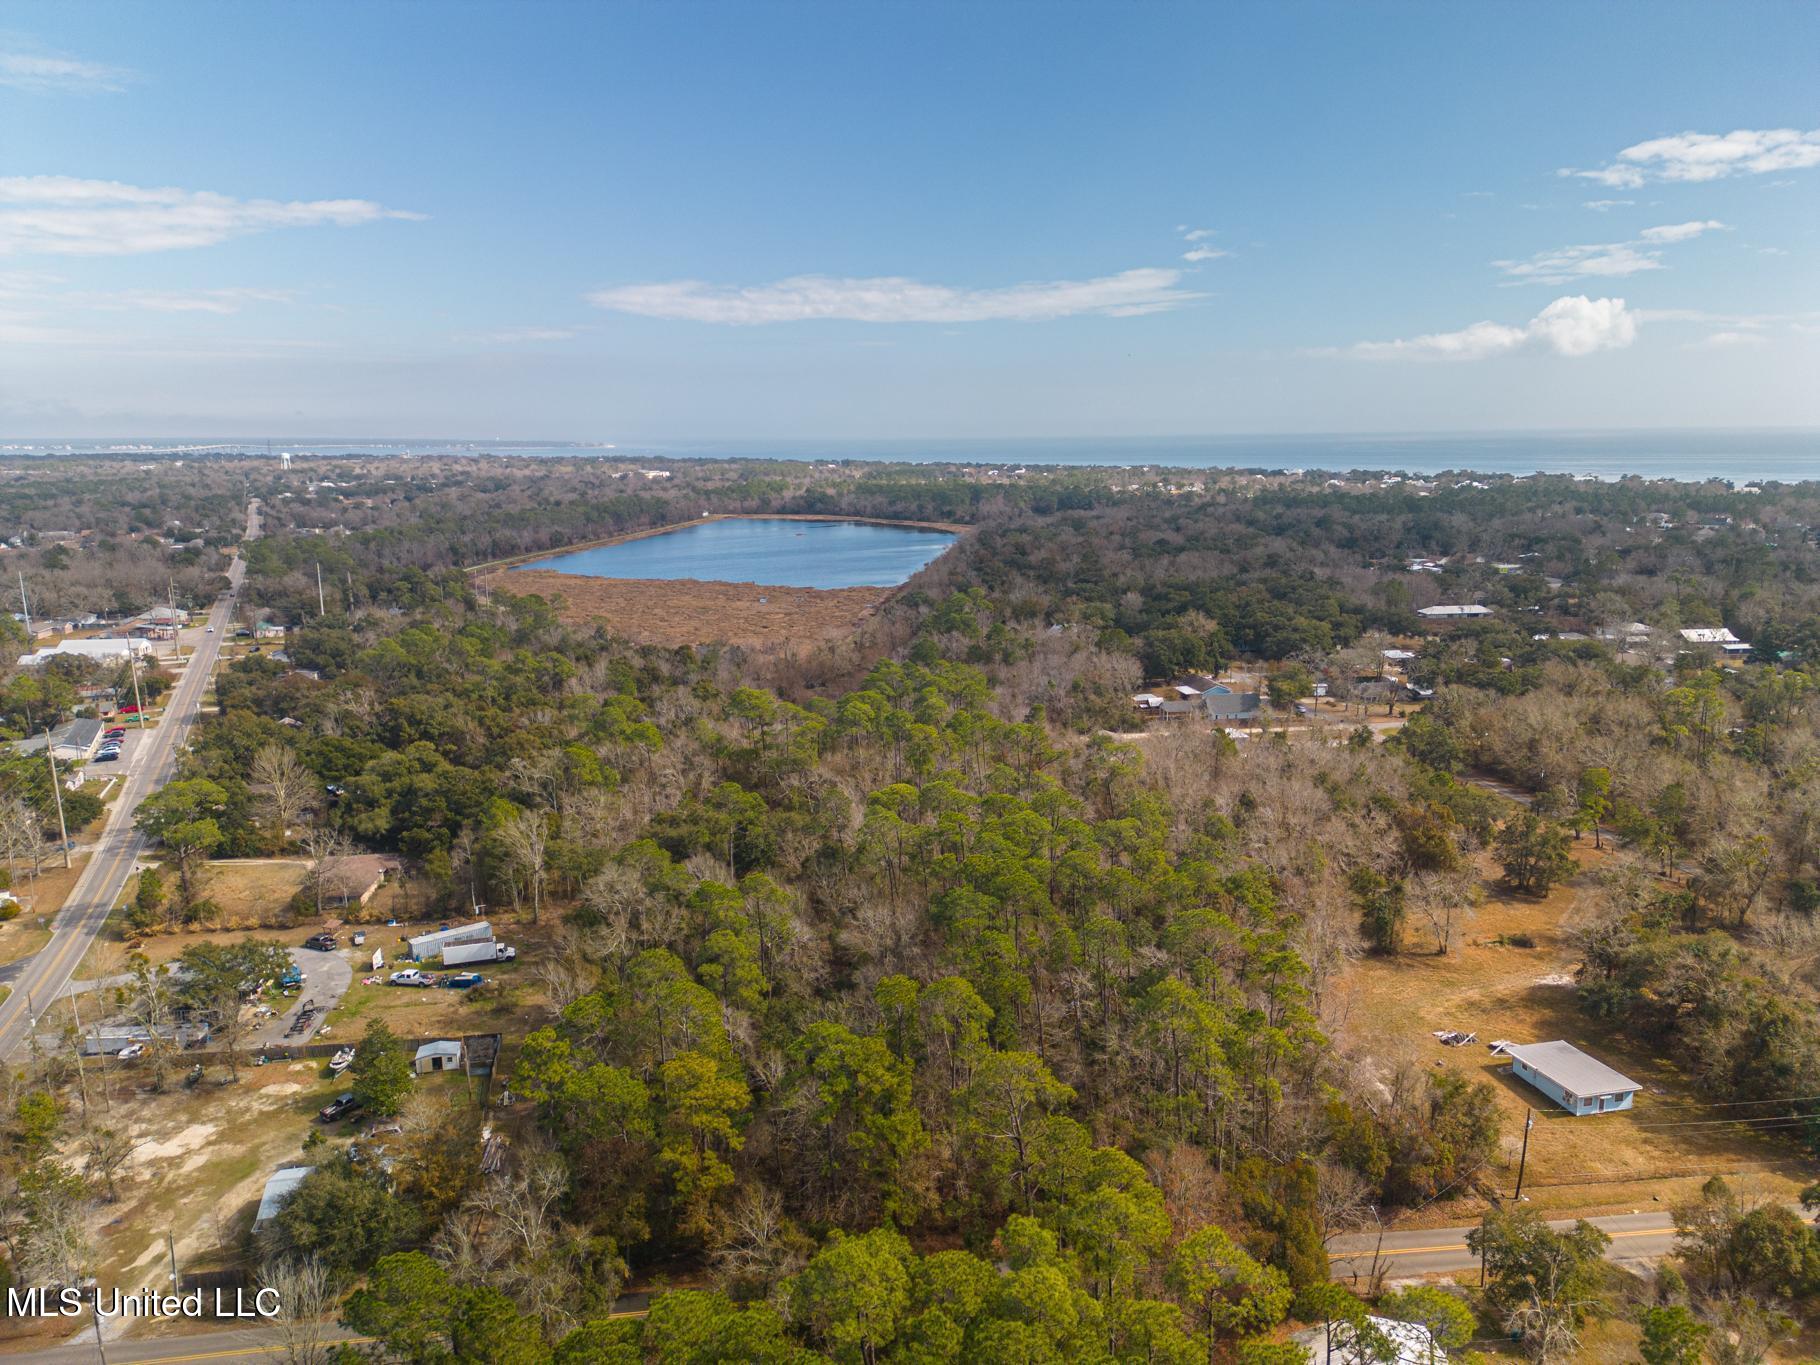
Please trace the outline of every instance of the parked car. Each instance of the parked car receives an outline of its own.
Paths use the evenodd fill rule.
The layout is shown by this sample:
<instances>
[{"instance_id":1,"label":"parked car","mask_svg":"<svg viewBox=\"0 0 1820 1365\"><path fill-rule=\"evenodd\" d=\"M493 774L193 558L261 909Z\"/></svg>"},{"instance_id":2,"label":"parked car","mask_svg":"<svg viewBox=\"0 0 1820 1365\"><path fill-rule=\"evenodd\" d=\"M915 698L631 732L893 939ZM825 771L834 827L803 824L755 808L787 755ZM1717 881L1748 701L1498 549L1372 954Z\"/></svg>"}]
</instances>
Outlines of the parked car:
<instances>
[{"instance_id":1,"label":"parked car","mask_svg":"<svg viewBox=\"0 0 1820 1365\"><path fill-rule=\"evenodd\" d=\"M116 1055L118 1059L123 1061L135 1059L145 1054L146 1048L143 1043L132 1043L121 1049Z\"/></svg>"},{"instance_id":2,"label":"parked car","mask_svg":"<svg viewBox=\"0 0 1820 1365\"><path fill-rule=\"evenodd\" d=\"M352 1114L359 1106L352 1093L348 1092L341 1095L318 1111L318 1120L326 1124L335 1122Z\"/></svg>"},{"instance_id":3,"label":"parked car","mask_svg":"<svg viewBox=\"0 0 1820 1365\"><path fill-rule=\"evenodd\" d=\"M476 972L460 972L444 978L442 985L447 988L462 990L468 989L482 984L485 979L482 975Z\"/></svg>"},{"instance_id":4,"label":"parked car","mask_svg":"<svg viewBox=\"0 0 1820 1365\"><path fill-rule=\"evenodd\" d=\"M329 933L319 933L307 939L304 946L309 949L319 951L333 951L337 944L336 935Z\"/></svg>"},{"instance_id":5,"label":"parked car","mask_svg":"<svg viewBox=\"0 0 1820 1365\"><path fill-rule=\"evenodd\" d=\"M392 973L388 979L390 984L395 986L424 987L431 985L435 979L429 974L417 969L406 969Z\"/></svg>"},{"instance_id":6,"label":"parked car","mask_svg":"<svg viewBox=\"0 0 1820 1365\"><path fill-rule=\"evenodd\" d=\"M123 726L116 726L109 729L104 732L104 739L110 740L123 739L127 733L127 729Z\"/></svg>"},{"instance_id":7,"label":"parked car","mask_svg":"<svg viewBox=\"0 0 1820 1365\"><path fill-rule=\"evenodd\" d=\"M104 751L97 754L94 762L105 762L118 761L120 756L118 751Z\"/></svg>"}]
</instances>

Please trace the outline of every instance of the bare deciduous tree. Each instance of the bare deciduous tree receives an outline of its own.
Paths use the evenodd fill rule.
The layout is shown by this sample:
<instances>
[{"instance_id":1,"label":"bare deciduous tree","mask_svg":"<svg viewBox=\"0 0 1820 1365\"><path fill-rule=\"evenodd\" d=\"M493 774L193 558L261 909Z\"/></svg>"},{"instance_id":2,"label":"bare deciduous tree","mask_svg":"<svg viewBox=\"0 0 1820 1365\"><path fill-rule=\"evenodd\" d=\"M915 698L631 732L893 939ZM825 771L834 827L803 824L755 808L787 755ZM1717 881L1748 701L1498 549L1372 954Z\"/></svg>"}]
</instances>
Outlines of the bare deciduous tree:
<instances>
[{"instance_id":1,"label":"bare deciduous tree","mask_svg":"<svg viewBox=\"0 0 1820 1365\"><path fill-rule=\"evenodd\" d=\"M311 896L318 917L323 913L325 900L333 880L334 864L352 851L352 844L339 830L329 826L317 824L306 828L299 841L308 860L304 888Z\"/></svg>"},{"instance_id":2,"label":"bare deciduous tree","mask_svg":"<svg viewBox=\"0 0 1820 1365\"><path fill-rule=\"evenodd\" d=\"M274 848L281 851L290 841L292 827L316 807L318 780L288 746L274 742L263 746L254 754L249 771L249 784L255 799L255 809L261 822L271 827Z\"/></svg>"},{"instance_id":3,"label":"bare deciduous tree","mask_svg":"<svg viewBox=\"0 0 1820 1365\"><path fill-rule=\"evenodd\" d=\"M318 1259L311 1258L302 1261L280 1260L267 1263L260 1272L261 1286L275 1290L278 1298L277 1314L269 1320L276 1332L286 1365L325 1365L332 1358L329 1330L334 1324L325 1315L334 1297L329 1273Z\"/></svg>"}]
</instances>

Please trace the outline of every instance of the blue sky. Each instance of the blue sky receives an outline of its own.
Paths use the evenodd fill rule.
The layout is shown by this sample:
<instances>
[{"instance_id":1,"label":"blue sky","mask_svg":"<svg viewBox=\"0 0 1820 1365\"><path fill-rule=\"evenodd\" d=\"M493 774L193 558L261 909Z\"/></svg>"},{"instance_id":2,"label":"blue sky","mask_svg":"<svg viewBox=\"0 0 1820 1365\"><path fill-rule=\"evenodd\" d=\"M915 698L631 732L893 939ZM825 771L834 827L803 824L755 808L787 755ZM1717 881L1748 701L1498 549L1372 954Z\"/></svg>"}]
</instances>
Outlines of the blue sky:
<instances>
[{"instance_id":1,"label":"blue sky","mask_svg":"<svg viewBox=\"0 0 1820 1365\"><path fill-rule=\"evenodd\" d=\"M1820 424L1820 8L1802 5L1148 4L317 4L12 4L0 13L0 435L451 435L588 440L1100 435Z\"/></svg>"}]
</instances>

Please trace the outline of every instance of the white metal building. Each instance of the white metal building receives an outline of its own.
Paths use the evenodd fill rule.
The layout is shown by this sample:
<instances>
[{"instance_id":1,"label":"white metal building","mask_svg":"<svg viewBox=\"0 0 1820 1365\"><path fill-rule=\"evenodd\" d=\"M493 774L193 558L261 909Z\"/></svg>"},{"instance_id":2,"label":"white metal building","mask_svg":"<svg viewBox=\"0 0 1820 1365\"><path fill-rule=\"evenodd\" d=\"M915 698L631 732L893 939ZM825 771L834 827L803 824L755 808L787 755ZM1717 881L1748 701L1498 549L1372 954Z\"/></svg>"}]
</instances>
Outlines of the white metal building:
<instances>
[{"instance_id":1,"label":"white metal building","mask_svg":"<svg viewBox=\"0 0 1820 1365\"><path fill-rule=\"evenodd\" d=\"M146 640L123 638L101 638L97 639L69 639L21 657L18 662L21 667L38 667L57 657L77 657L103 662L126 662L130 656L148 657L152 652Z\"/></svg>"},{"instance_id":2,"label":"white metal building","mask_svg":"<svg viewBox=\"0 0 1820 1365\"><path fill-rule=\"evenodd\" d=\"M455 1039L425 1043L417 1049L414 1058L414 1070L420 1074L461 1069L464 1058L463 1044Z\"/></svg>"},{"instance_id":3,"label":"white metal building","mask_svg":"<svg viewBox=\"0 0 1820 1365\"><path fill-rule=\"evenodd\" d=\"M465 925L455 926L411 937L408 941L410 956L414 961L422 961L440 956L444 948L451 944L489 940L493 936L489 922L482 920Z\"/></svg>"}]
</instances>

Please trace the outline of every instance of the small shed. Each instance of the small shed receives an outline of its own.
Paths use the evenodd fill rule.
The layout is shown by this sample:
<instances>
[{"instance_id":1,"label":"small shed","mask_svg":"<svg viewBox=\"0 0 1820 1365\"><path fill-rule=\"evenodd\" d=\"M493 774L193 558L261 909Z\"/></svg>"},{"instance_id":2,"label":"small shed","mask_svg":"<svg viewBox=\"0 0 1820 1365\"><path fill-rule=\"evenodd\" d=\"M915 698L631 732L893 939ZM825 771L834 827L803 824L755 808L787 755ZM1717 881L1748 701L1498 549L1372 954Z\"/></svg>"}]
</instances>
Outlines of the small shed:
<instances>
[{"instance_id":1,"label":"small shed","mask_svg":"<svg viewBox=\"0 0 1820 1365\"><path fill-rule=\"evenodd\" d=\"M314 1168L310 1166L292 1166L279 1169L269 1178L264 1188L253 1226L256 1231L271 1220Z\"/></svg>"},{"instance_id":2,"label":"small shed","mask_svg":"<svg viewBox=\"0 0 1820 1365\"><path fill-rule=\"evenodd\" d=\"M462 1069L464 1058L464 1045L458 1040L444 1040L425 1043L418 1048L414 1057L414 1070L420 1074Z\"/></svg>"},{"instance_id":3,"label":"small shed","mask_svg":"<svg viewBox=\"0 0 1820 1365\"><path fill-rule=\"evenodd\" d=\"M423 961L441 956L444 948L451 944L474 942L490 939L493 935L489 921L481 920L470 924L455 926L411 937L408 944L412 960Z\"/></svg>"},{"instance_id":4,"label":"small shed","mask_svg":"<svg viewBox=\"0 0 1820 1365\"><path fill-rule=\"evenodd\" d=\"M1564 1040L1540 1043L1507 1045L1504 1050L1513 1060L1513 1074L1545 1094L1574 1115L1582 1116L1630 1109L1640 1085Z\"/></svg>"}]
</instances>

